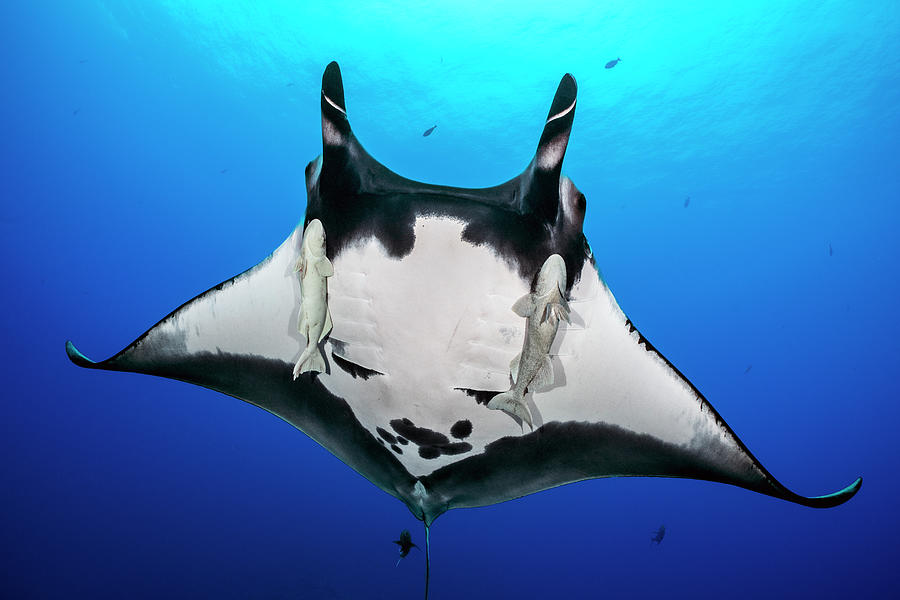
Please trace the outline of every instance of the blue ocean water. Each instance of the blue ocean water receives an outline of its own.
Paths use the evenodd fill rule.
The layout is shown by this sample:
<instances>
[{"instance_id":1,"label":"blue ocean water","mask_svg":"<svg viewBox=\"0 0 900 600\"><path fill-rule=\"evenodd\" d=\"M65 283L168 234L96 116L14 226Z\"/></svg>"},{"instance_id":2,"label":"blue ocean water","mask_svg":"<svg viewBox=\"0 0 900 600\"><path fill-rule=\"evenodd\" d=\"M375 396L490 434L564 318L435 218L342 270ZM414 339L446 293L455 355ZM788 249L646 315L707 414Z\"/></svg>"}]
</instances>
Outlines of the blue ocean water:
<instances>
[{"instance_id":1,"label":"blue ocean water","mask_svg":"<svg viewBox=\"0 0 900 600\"><path fill-rule=\"evenodd\" d=\"M515 176L531 159L558 81L568 71L579 82L578 108L563 170L588 198L586 233L607 283L633 322L704 394L772 474L803 495L827 494L864 475L862 491L843 507L816 511L733 487L691 480L607 479L573 484L496 506L447 512L432 527L432 598L880 597L897 594L898 424L900 199L900 8L896 2L520 2L160 2L35 0L0 4L0 148L0 232L5 272L0 316L5 386L0 444L0 596L10 598L413 598L421 596L424 560L416 551L395 568L395 536L406 527L421 544L423 529L409 511L288 424L256 408L215 392L168 380L78 369L66 359L62 342L73 338L90 357L110 356L183 301L264 259L292 230L305 211L304 165L321 151L319 87L325 64L340 61L353 130L372 155L406 178L478 188ZM649 537L663 523L668 532L659 547Z\"/></svg>"}]
</instances>

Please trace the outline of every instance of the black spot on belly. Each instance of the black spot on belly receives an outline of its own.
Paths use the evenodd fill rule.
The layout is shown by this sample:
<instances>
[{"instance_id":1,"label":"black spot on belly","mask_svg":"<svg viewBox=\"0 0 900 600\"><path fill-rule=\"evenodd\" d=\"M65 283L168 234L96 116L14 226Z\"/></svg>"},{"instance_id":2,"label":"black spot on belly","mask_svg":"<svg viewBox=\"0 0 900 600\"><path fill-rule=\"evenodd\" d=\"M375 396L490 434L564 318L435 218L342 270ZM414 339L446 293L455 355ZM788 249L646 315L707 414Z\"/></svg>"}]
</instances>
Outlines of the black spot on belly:
<instances>
[{"instance_id":1,"label":"black spot on belly","mask_svg":"<svg viewBox=\"0 0 900 600\"><path fill-rule=\"evenodd\" d=\"M406 443L407 439L418 446L419 456L425 459L435 459L442 455L456 455L471 451L473 447L467 442L451 442L446 435L429 429L415 426L408 418L390 420L391 427L399 434L403 436L395 438L402 443ZM467 436L471 433L472 425L468 420L456 423L451 431L461 432Z\"/></svg>"},{"instance_id":2,"label":"black spot on belly","mask_svg":"<svg viewBox=\"0 0 900 600\"><path fill-rule=\"evenodd\" d=\"M382 428L380 427L376 427L376 431L382 439L390 444L395 444L397 441L396 437Z\"/></svg>"},{"instance_id":3,"label":"black spot on belly","mask_svg":"<svg viewBox=\"0 0 900 600\"><path fill-rule=\"evenodd\" d=\"M477 404L487 405L492 398L502 392L494 391L479 390L464 388L454 388L455 390L465 392L469 397L474 397Z\"/></svg>"},{"instance_id":4,"label":"black spot on belly","mask_svg":"<svg viewBox=\"0 0 900 600\"><path fill-rule=\"evenodd\" d=\"M443 445L448 443L449 439L444 434L425 428L416 427L408 418L390 420L390 424L394 431L419 446Z\"/></svg>"},{"instance_id":5,"label":"black spot on belly","mask_svg":"<svg viewBox=\"0 0 900 600\"><path fill-rule=\"evenodd\" d=\"M423 446L419 448L419 454L421 458L428 459L433 459L437 458L441 455L441 451L435 447L431 446Z\"/></svg>"},{"instance_id":6,"label":"black spot on belly","mask_svg":"<svg viewBox=\"0 0 900 600\"><path fill-rule=\"evenodd\" d=\"M442 455L456 455L465 453L471 451L472 447L469 443L463 442L454 442L441 445L423 446L419 447L419 455L423 458L432 459Z\"/></svg>"},{"instance_id":7,"label":"black spot on belly","mask_svg":"<svg viewBox=\"0 0 900 600\"><path fill-rule=\"evenodd\" d=\"M454 442L440 447L442 454L447 455L455 455L460 454L471 451L472 447L470 443L464 442Z\"/></svg>"},{"instance_id":8,"label":"black spot on belly","mask_svg":"<svg viewBox=\"0 0 900 600\"><path fill-rule=\"evenodd\" d=\"M397 446L396 444L393 444L389 447L398 454L401 454L402 456L403 452L402 449Z\"/></svg>"},{"instance_id":9,"label":"black spot on belly","mask_svg":"<svg viewBox=\"0 0 900 600\"><path fill-rule=\"evenodd\" d=\"M406 445L409 443L408 440L401 436L397 436L397 443L398 441L400 445Z\"/></svg>"},{"instance_id":10,"label":"black spot on belly","mask_svg":"<svg viewBox=\"0 0 900 600\"><path fill-rule=\"evenodd\" d=\"M472 423L468 420L459 420L451 428L450 432L453 437L457 439L464 439L471 435L473 428Z\"/></svg>"},{"instance_id":11,"label":"black spot on belly","mask_svg":"<svg viewBox=\"0 0 900 600\"><path fill-rule=\"evenodd\" d=\"M332 358L336 365L349 374L355 379L355 378L359 377L365 380L374 375L383 375L383 373L364 367L339 356L332 352L331 354Z\"/></svg>"}]
</instances>

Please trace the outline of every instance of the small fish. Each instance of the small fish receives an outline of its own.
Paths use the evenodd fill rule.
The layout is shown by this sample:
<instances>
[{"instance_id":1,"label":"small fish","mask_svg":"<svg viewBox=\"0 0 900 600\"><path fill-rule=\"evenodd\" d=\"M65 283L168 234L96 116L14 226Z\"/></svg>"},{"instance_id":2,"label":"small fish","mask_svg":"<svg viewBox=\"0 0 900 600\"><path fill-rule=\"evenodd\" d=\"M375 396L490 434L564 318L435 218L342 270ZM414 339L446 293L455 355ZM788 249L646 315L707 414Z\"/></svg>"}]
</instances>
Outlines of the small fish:
<instances>
[{"instance_id":1,"label":"small fish","mask_svg":"<svg viewBox=\"0 0 900 600\"><path fill-rule=\"evenodd\" d=\"M392 542L399 546L400 557L395 566L398 566L400 561L408 555L412 547L419 547L411 541L411 533L407 530L403 530L400 535L400 539Z\"/></svg>"},{"instance_id":2,"label":"small fish","mask_svg":"<svg viewBox=\"0 0 900 600\"><path fill-rule=\"evenodd\" d=\"M286 84L286 87L293 87L294 85L294 83L292 82Z\"/></svg>"},{"instance_id":3,"label":"small fish","mask_svg":"<svg viewBox=\"0 0 900 600\"><path fill-rule=\"evenodd\" d=\"M314 219L306 226L301 243L300 254L295 266L295 271L299 274L301 295L298 330L307 340L306 346L297 361L293 370L293 376L295 380L304 372L326 372L326 365L319 345L330 332L332 328L332 321L327 302L327 278L334 275L333 265L326 255L326 237L321 221Z\"/></svg>"},{"instance_id":4,"label":"small fish","mask_svg":"<svg viewBox=\"0 0 900 600\"><path fill-rule=\"evenodd\" d=\"M752 368L753 365L751 364L745 369L744 373L745 375L749 373Z\"/></svg>"},{"instance_id":5,"label":"small fish","mask_svg":"<svg viewBox=\"0 0 900 600\"><path fill-rule=\"evenodd\" d=\"M833 249L831 244L830 242L827 244L828 248L828 254L829 256L833 256Z\"/></svg>"},{"instance_id":6,"label":"small fish","mask_svg":"<svg viewBox=\"0 0 900 600\"><path fill-rule=\"evenodd\" d=\"M424 131L423 136L424 137L426 137L432 134L435 129L436 129L437 125L435 125L430 128Z\"/></svg>"},{"instance_id":7,"label":"small fish","mask_svg":"<svg viewBox=\"0 0 900 600\"><path fill-rule=\"evenodd\" d=\"M664 538L666 531L665 525L661 525L657 531L656 531L651 538L651 542L655 542L658 546Z\"/></svg>"},{"instance_id":8,"label":"small fish","mask_svg":"<svg viewBox=\"0 0 900 600\"><path fill-rule=\"evenodd\" d=\"M526 319L525 327L526 331L522 351L510 362L510 373L514 383L510 389L493 397L486 406L491 409L501 410L520 419L532 427L532 415L523 397L530 391L538 391L552 386L554 382L553 367L549 352L556 335L561 321L570 322L570 310L563 291L566 286L566 268L564 260L559 254L552 254L544 263L539 272L535 292L527 294L516 301L512 308L515 314Z\"/></svg>"},{"instance_id":9,"label":"small fish","mask_svg":"<svg viewBox=\"0 0 900 600\"><path fill-rule=\"evenodd\" d=\"M72 111L72 115L75 116L80 112L80 109L77 108Z\"/></svg>"},{"instance_id":10,"label":"small fish","mask_svg":"<svg viewBox=\"0 0 900 600\"><path fill-rule=\"evenodd\" d=\"M88 59L83 59L79 60L80 65L81 64L85 64L84 63L88 62Z\"/></svg>"},{"instance_id":11,"label":"small fish","mask_svg":"<svg viewBox=\"0 0 900 600\"><path fill-rule=\"evenodd\" d=\"M684 208L686 208L689 206L690 202L690 196L687 196L684 201Z\"/></svg>"},{"instance_id":12,"label":"small fish","mask_svg":"<svg viewBox=\"0 0 900 600\"><path fill-rule=\"evenodd\" d=\"M223 168L225 169L220 170L220 174L224 174L228 172L229 169L227 168Z\"/></svg>"},{"instance_id":13,"label":"small fish","mask_svg":"<svg viewBox=\"0 0 900 600\"><path fill-rule=\"evenodd\" d=\"M610 61L606 63L605 68L606 69L610 69L616 66L621 60L620 58L616 58L615 60Z\"/></svg>"}]
</instances>

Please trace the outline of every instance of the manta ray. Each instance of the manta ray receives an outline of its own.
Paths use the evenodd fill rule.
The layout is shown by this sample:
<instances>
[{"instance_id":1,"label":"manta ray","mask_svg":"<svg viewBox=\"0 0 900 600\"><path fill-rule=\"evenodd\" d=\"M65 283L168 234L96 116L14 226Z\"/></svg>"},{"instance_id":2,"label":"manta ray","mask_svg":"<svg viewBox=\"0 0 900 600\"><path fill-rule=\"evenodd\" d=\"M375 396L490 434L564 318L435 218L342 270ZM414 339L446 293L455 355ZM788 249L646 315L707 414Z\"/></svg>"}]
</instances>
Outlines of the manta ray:
<instances>
[{"instance_id":1,"label":"manta ray","mask_svg":"<svg viewBox=\"0 0 900 600\"><path fill-rule=\"evenodd\" d=\"M425 525L426 541L432 521L449 509L490 505L576 481L615 476L679 477L721 482L810 507L834 507L858 492L862 478L829 495L806 497L789 490L769 473L692 383L655 348L624 314L601 276L583 230L587 199L561 170L575 114L577 86L571 74L561 78L533 159L521 174L495 187L468 189L420 183L394 173L369 155L351 131L340 69L334 61L324 71L321 92L322 153L305 167L307 201L305 216L282 244L264 261L186 302L114 356L95 363L67 342L66 353L77 366L162 376L213 389L260 407L295 426L385 492L401 500ZM301 264L304 234L310 224L324 236L327 270L320 273L327 307L304 298L296 265ZM310 342L297 326L302 316L327 310L330 329L316 327ZM295 363L315 343L324 364L295 376ZM516 402L491 402L496 395L515 392Z\"/></svg>"}]
</instances>

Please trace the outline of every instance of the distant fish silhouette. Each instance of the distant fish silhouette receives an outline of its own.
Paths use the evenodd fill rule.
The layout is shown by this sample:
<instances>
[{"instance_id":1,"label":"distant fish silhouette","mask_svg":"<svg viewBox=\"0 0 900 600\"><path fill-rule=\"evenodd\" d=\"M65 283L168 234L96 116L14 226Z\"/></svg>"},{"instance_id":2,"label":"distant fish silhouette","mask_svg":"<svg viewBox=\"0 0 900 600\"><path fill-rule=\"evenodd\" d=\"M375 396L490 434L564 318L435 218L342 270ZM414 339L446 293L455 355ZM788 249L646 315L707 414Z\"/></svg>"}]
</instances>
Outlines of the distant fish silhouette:
<instances>
[{"instance_id":1,"label":"distant fish silhouette","mask_svg":"<svg viewBox=\"0 0 900 600\"><path fill-rule=\"evenodd\" d=\"M72 111L72 115L75 116L79 113L80 109L78 108L77 108Z\"/></svg>"},{"instance_id":2,"label":"distant fish silhouette","mask_svg":"<svg viewBox=\"0 0 900 600\"><path fill-rule=\"evenodd\" d=\"M657 531L653 535L651 538L651 542L656 542L658 546L665 536L666 530L665 526L661 525Z\"/></svg>"},{"instance_id":3,"label":"distant fish silhouette","mask_svg":"<svg viewBox=\"0 0 900 600\"><path fill-rule=\"evenodd\" d=\"M606 63L605 67L606 69L610 69L616 66L621 60L620 58L616 58L615 60L610 61Z\"/></svg>"},{"instance_id":4,"label":"distant fish silhouette","mask_svg":"<svg viewBox=\"0 0 900 600\"><path fill-rule=\"evenodd\" d=\"M294 85L294 83L292 82L286 84L286 87L293 87Z\"/></svg>"},{"instance_id":5,"label":"distant fish silhouette","mask_svg":"<svg viewBox=\"0 0 900 600\"><path fill-rule=\"evenodd\" d=\"M744 373L745 375L751 371L753 365L751 364L745 369Z\"/></svg>"},{"instance_id":6,"label":"distant fish silhouette","mask_svg":"<svg viewBox=\"0 0 900 600\"><path fill-rule=\"evenodd\" d=\"M220 170L220 174L224 174L228 172L229 169L227 168L223 168L225 169Z\"/></svg>"},{"instance_id":7,"label":"distant fish silhouette","mask_svg":"<svg viewBox=\"0 0 900 600\"><path fill-rule=\"evenodd\" d=\"M690 200L691 199L690 196L687 196L684 201L684 208L686 208L689 206Z\"/></svg>"},{"instance_id":8,"label":"distant fish silhouette","mask_svg":"<svg viewBox=\"0 0 900 600\"><path fill-rule=\"evenodd\" d=\"M400 558L395 566L399 565L399 562L408 555L412 547L419 547L411 541L411 533L407 530L403 530L400 535L400 539L392 542L399 546Z\"/></svg>"},{"instance_id":9,"label":"distant fish silhouette","mask_svg":"<svg viewBox=\"0 0 900 600\"><path fill-rule=\"evenodd\" d=\"M426 137L432 134L435 129L436 129L437 125L435 125L430 128L424 131L423 136L424 137Z\"/></svg>"},{"instance_id":10,"label":"distant fish silhouette","mask_svg":"<svg viewBox=\"0 0 900 600\"><path fill-rule=\"evenodd\" d=\"M84 63L88 62L88 59L83 59L79 60L80 65L81 64L85 64Z\"/></svg>"},{"instance_id":11,"label":"distant fish silhouette","mask_svg":"<svg viewBox=\"0 0 900 600\"><path fill-rule=\"evenodd\" d=\"M827 245L828 249L828 254L829 256L833 256L833 249L831 244L830 241Z\"/></svg>"}]
</instances>

